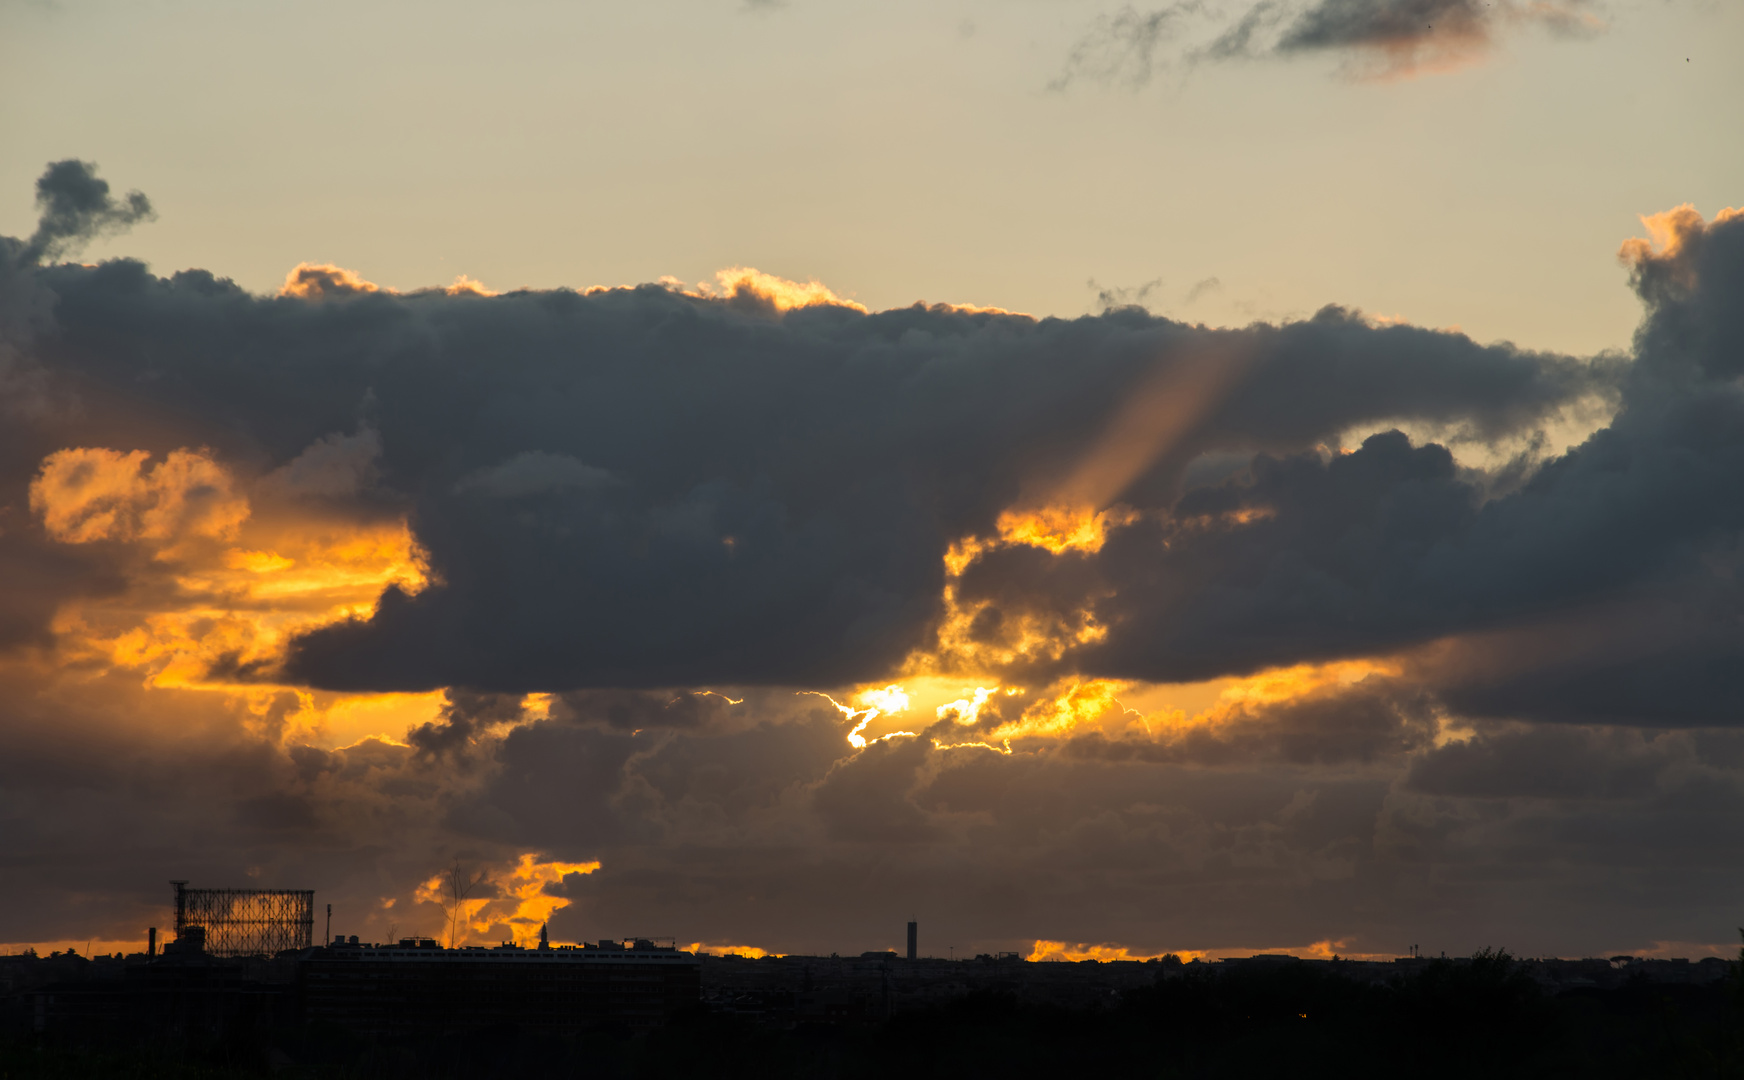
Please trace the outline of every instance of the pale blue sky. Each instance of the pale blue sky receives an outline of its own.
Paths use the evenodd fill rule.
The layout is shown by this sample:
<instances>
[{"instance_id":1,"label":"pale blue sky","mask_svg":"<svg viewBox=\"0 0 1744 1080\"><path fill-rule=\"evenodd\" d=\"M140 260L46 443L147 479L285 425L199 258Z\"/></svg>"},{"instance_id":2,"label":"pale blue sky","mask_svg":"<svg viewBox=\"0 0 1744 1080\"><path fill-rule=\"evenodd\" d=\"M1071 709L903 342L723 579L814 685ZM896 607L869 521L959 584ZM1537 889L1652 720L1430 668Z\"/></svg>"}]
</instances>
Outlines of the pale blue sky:
<instances>
[{"instance_id":1,"label":"pale blue sky","mask_svg":"<svg viewBox=\"0 0 1744 1080\"><path fill-rule=\"evenodd\" d=\"M1639 311L1613 255L1644 214L1692 201L1705 215L1744 201L1744 142L1735 132L1744 89L1744 3L1710 0L1610 0L1590 6L1608 28L1580 40L1515 26L1482 62L1451 72L1380 83L1351 80L1340 55L1194 64L1182 57L1241 10L1236 0L1159 50L1151 79L1082 77L1053 90L1075 48L1121 6L1070 0L896 0L875 4L804 0L752 8L737 0L642 3L263 0L0 0L0 234L30 232L32 182L50 159L93 159L117 188L147 191L160 220L90 249L86 258L132 253L162 272L199 265L268 291L300 260L336 262L398 289L446 283L462 272L497 288L703 279L734 263L824 283L875 308L940 299L1070 316L1095 309L1097 284L1130 289L1161 279L1144 297L1155 311L1216 324L1307 314L1326 301L1537 347L1581 352L1626 345Z\"/></svg>"}]
</instances>

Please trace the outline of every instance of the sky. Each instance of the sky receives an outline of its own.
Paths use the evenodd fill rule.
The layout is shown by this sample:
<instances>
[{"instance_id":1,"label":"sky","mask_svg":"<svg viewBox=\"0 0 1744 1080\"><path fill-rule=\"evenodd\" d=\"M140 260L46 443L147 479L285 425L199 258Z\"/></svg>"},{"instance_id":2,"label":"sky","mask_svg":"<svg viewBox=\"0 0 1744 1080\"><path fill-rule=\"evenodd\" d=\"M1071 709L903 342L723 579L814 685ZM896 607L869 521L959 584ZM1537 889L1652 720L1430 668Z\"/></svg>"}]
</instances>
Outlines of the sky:
<instances>
[{"instance_id":1,"label":"sky","mask_svg":"<svg viewBox=\"0 0 1744 1080\"><path fill-rule=\"evenodd\" d=\"M168 883L316 889L338 932L484 943L662 934L702 948L824 953L895 947L916 918L925 954L1382 956L1503 946L1527 955L1702 955L1735 949L1744 813L1744 385L1744 144L1731 136L1744 8L1717 0L1233 0L1126 6L1090 3L267 4L0 0L0 783L1 949L133 949L168 922ZM457 912L442 874L481 879Z\"/></svg>"}]
</instances>

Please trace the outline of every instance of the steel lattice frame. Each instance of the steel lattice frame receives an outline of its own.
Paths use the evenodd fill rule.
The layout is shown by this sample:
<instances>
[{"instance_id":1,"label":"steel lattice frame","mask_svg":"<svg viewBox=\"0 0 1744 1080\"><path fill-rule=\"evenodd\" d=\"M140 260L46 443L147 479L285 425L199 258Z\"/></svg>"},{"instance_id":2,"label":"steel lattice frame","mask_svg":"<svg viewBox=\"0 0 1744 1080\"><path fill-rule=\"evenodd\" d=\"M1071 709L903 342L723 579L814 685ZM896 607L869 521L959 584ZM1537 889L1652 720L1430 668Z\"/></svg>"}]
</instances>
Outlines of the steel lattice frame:
<instances>
[{"instance_id":1,"label":"steel lattice frame","mask_svg":"<svg viewBox=\"0 0 1744 1080\"><path fill-rule=\"evenodd\" d=\"M190 889L176 882L176 931L179 939L187 927L199 926L205 930L205 951L219 957L271 956L284 949L305 949L311 947L314 918L314 890Z\"/></svg>"}]
</instances>

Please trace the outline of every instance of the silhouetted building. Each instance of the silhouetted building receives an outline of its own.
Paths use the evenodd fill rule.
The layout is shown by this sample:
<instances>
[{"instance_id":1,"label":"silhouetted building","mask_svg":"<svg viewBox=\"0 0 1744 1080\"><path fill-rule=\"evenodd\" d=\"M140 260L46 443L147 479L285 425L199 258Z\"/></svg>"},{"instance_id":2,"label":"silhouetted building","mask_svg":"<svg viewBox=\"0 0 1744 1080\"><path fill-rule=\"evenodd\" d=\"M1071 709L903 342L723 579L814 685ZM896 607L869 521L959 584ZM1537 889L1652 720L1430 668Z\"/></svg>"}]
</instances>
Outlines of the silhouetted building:
<instances>
[{"instance_id":1,"label":"silhouetted building","mask_svg":"<svg viewBox=\"0 0 1744 1080\"><path fill-rule=\"evenodd\" d=\"M293 1023L296 1017L295 959L274 960L213 957L203 950L201 928L193 927L154 958L143 954L99 958L73 965L54 957L39 965L53 978L24 989L21 999L23 1028L58 1038L95 1042L189 1039L206 1041L237 1030L268 1028Z\"/></svg>"},{"instance_id":2,"label":"silhouetted building","mask_svg":"<svg viewBox=\"0 0 1744 1080\"><path fill-rule=\"evenodd\" d=\"M217 957L203 949L204 927L188 927L155 958L140 954L90 959L73 956L0 958L0 1027L91 1043L189 1039L204 1043L243 1031L258 1031L318 1021L366 1035L424 1035L495 1031L565 1034L603 1027L646 1029L701 1001L698 957L645 939L566 946L443 949L433 939L407 938L394 947L347 942L282 954L274 959Z\"/></svg>"},{"instance_id":3,"label":"silhouetted building","mask_svg":"<svg viewBox=\"0 0 1744 1080\"><path fill-rule=\"evenodd\" d=\"M388 1035L503 1027L562 1035L601 1026L648 1028L700 1000L700 967L697 956L644 939L566 946L472 948L444 949L428 939L405 939L393 946L344 944L311 951L298 967L304 1014L309 1021L326 1021L366 1034Z\"/></svg>"},{"instance_id":4,"label":"silhouetted building","mask_svg":"<svg viewBox=\"0 0 1744 1080\"><path fill-rule=\"evenodd\" d=\"M918 925L916 921L909 921L907 925L907 943L906 958L911 961L918 960Z\"/></svg>"}]
</instances>

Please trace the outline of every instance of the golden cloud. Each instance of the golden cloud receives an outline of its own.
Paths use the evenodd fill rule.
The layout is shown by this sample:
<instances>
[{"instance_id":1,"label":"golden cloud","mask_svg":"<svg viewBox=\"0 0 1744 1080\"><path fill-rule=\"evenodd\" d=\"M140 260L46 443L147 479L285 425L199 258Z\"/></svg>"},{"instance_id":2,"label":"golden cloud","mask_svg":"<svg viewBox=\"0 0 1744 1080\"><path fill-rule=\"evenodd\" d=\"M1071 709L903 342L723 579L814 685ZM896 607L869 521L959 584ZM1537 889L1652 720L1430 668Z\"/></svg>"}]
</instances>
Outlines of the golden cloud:
<instances>
[{"instance_id":1,"label":"golden cloud","mask_svg":"<svg viewBox=\"0 0 1744 1080\"><path fill-rule=\"evenodd\" d=\"M402 735L406 726L359 730L364 718L409 724L435 716L440 695L383 695L378 707L365 707L345 696L318 695L274 681L289 638L311 628L371 613L381 593L391 585L415 594L431 581L424 556L403 516L360 518L310 510L293 502L271 503L284 487L268 480L251 486L269 500L258 513L245 484L206 450L178 449L154 464L147 451L80 446L46 457L30 487L30 505L48 537L66 544L118 543L149 558L117 557L129 586L119 594L83 598L64 605L53 620L59 661L87 667L141 670L149 687L220 691L242 700L250 717L274 716L282 737L341 739Z\"/></svg>"},{"instance_id":2,"label":"golden cloud","mask_svg":"<svg viewBox=\"0 0 1744 1080\"><path fill-rule=\"evenodd\" d=\"M988 682L977 687L938 673L906 678L901 683L861 688L851 698L857 709L820 693L854 723L846 738L856 750L886 738L916 735L908 730L871 731L877 721L909 713L930 713L950 728L927 727L937 748L981 747L1010 754L1013 741L1026 740L1031 748L1058 743L1088 733L1144 743L1171 744L1190 734L1247 733L1257 718L1287 705L1341 695L1369 679L1392 680L1405 675L1406 661L1387 656L1288 666L1193 684L1158 684L1070 675L1037 688ZM961 741L947 733L962 730Z\"/></svg>"},{"instance_id":3,"label":"golden cloud","mask_svg":"<svg viewBox=\"0 0 1744 1080\"><path fill-rule=\"evenodd\" d=\"M702 283L694 293L682 289L682 284L670 278L661 281L690 295L707 298L747 298L768 304L778 312L813 306L840 306L864 313L869 310L857 302L840 297L824 284L814 279L802 283L772 275L748 266L734 266L716 272L717 285Z\"/></svg>"},{"instance_id":4,"label":"golden cloud","mask_svg":"<svg viewBox=\"0 0 1744 1080\"><path fill-rule=\"evenodd\" d=\"M313 300L341 296L392 290L383 290L354 271L336 265L302 262L289 272L279 291L279 296Z\"/></svg>"},{"instance_id":5,"label":"golden cloud","mask_svg":"<svg viewBox=\"0 0 1744 1080\"><path fill-rule=\"evenodd\" d=\"M147 466L151 454L142 450L123 452L102 448L70 448L48 456L29 488L29 503L51 537L64 543L86 543L104 540L169 542L186 537L229 538L249 516L248 501L235 493L230 475L204 451L182 449L171 452L162 462Z\"/></svg>"},{"instance_id":6,"label":"golden cloud","mask_svg":"<svg viewBox=\"0 0 1744 1080\"><path fill-rule=\"evenodd\" d=\"M757 959L767 957L777 957L783 955L760 947L729 943L714 943L698 941L681 946L683 951L701 954L709 954L723 956L737 956L749 959Z\"/></svg>"},{"instance_id":7,"label":"golden cloud","mask_svg":"<svg viewBox=\"0 0 1744 1080\"><path fill-rule=\"evenodd\" d=\"M1139 962L1159 958L1166 953L1135 952L1126 946L1110 943L1074 943L1041 939L1036 939L1025 959L1032 962L1052 961L1059 962L1080 962L1086 960L1102 962Z\"/></svg>"},{"instance_id":8,"label":"golden cloud","mask_svg":"<svg viewBox=\"0 0 1744 1080\"><path fill-rule=\"evenodd\" d=\"M449 296L470 295L485 297L500 295L486 287L483 283L464 274L456 276L453 283L444 290Z\"/></svg>"},{"instance_id":9,"label":"golden cloud","mask_svg":"<svg viewBox=\"0 0 1744 1080\"><path fill-rule=\"evenodd\" d=\"M1052 961L1075 962L1090 960L1102 962L1141 962L1173 954L1184 962L1217 958L1234 958L1258 955L1287 955L1299 958L1327 960L1336 958L1367 961L1391 961L1397 956L1392 953L1355 953L1343 951L1348 939L1328 939L1297 946L1247 947L1236 946L1210 949L1176 949L1163 952L1149 952L1116 943L1078 943L1037 939L1026 957L1029 961Z\"/></svg>"},{"instance_id":10,"label":"golden cloud","mask_svg":"<svg viewBox=\"0 0 1744 1080\"><path fill-rule=\"evenodd\" d=\"M495 928L507 927L515 944L528 945L538 942L540 931L554 912L570 905L570 900L547 891L570 874L591 874L602 867L599 861L572 863L555 860L541 861L535 853L522 853L514 863L484 870L478 878L478 889L495 889L497 896L456 896L448 870L434 875L414 889L414 900L437 905L453 920L451 948L488 934Z\"/></svg>"}]
</instances>

